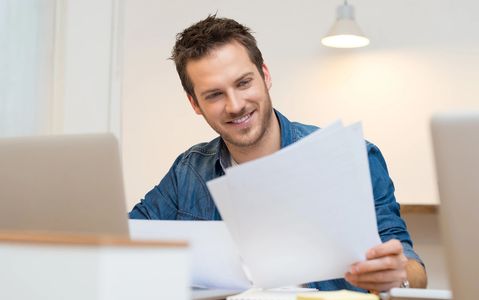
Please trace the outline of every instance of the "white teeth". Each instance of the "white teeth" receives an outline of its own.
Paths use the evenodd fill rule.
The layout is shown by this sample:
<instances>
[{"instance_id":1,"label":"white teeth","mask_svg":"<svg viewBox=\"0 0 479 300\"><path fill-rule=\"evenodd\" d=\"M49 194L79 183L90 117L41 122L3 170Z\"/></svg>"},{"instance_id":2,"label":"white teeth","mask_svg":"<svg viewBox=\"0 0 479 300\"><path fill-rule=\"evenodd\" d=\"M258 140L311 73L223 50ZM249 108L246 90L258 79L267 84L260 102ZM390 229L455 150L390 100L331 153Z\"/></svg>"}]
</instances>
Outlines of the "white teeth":
<instances>
[{"instance_id":1,"label":"white teeth","mask_svg":"<svg viewBox=\"0 0 479 300\"><path fill-rule=\"evenodd\" d=\"M236 124L243 123L245 121L250 118L250 114L249 114L247 115L246 115L243 117L242 118L231 121L232 123Z\"/></svg>"}]
</instances>

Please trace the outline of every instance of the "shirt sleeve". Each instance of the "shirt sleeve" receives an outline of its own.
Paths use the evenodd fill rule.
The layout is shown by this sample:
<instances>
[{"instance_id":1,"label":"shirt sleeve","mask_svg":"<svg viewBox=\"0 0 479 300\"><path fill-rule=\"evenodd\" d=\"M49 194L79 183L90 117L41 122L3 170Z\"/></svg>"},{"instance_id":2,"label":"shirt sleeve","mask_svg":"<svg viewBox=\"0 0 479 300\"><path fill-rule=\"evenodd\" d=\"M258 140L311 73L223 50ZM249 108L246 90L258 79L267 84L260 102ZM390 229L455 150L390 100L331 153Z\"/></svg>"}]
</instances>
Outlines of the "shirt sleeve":
<instances>
[{"instance_id":1,"label":"shirt sleeve","mask_svg":"<svg viewBox=\"0 0 479 300\"><path fill-rule=\"evenodd\" d=\"M367 143L370 171L374 197L378 231L382 242L394 239L401 241L405 256L411 259L416 260L424 266L424 264L413 248L413 243L411 239L405 223L400 214L400 207L395 198L394 192L395 190L394 185L388 173L386 163L378 147L373 144Z\"/></svg>"},{"instance_id":2,"label":"shirt sleeve","mask_svg":"<svg viewBox=\"0 0 479 300\"><path fill-rule=\"evenodd\" d=\"M133 208L129 215L129 219L148 219L171 220L176 219L178 208L178 185L176 173L176 168L182 156L179 156L175 162L163 179L161 180L159 184L146 194L144 198L137 204Z\"/></svg>"}]
</instances>

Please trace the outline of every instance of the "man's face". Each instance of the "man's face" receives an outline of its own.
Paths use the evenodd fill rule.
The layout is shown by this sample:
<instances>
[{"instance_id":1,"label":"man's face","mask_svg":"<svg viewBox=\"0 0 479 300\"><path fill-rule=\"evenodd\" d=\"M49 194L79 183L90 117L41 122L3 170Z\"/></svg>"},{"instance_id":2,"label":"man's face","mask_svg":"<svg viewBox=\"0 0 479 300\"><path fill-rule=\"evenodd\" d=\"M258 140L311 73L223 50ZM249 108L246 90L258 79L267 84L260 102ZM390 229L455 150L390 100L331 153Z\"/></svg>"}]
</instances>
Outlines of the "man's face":
<instances>
[{"instance_id":1,"label":"man's face","mask_svg":"<svg viewBox=\"0 0 479 300\"><path fill-rule=\"evenodd\" d=\"M264 80L261 76L257 68L251 61L245 48L237 42L232 42L211 51L206 57L188 62L186 70L193 85L197 103L190 94L188 97L193 108L197 114L201 114L212 128L229 144L239 147L247 147L257 145L261 140L271 125L273 113L272 106L268 90L271 86L271 79L267 67L263 64Z\"/></svg>"}]
</instances>

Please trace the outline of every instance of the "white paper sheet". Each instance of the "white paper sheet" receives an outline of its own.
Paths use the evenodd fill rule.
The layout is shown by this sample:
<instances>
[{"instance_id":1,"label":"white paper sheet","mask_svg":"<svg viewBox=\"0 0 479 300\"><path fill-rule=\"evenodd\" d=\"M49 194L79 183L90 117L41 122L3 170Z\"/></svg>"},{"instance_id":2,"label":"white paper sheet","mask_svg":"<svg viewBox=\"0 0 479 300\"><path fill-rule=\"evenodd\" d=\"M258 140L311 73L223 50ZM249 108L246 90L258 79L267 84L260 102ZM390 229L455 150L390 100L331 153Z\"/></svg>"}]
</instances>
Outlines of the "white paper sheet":
<instances>
[{"instance_id":1,"label":"white paper sheet","mask_svg":"<svg viewBox=\"0 0 479 300\"><path fill-rule=\"evenodd\" d=\"M226 175L219 179L208 182L208 187L234 239L255 286L265 288L284 286L342 277L352 263L363 259L367 250L381 242L378 235L366 147L359 124L344 128L337 124L317 131L300 141L272 155L228 169Z\"/></svg>"},{"instance_id":2,"label":"white paper sheet","mask_svg":"<svg viewBox=\"0 0 479 300\"><path fill-rule=\"evenodd\" d=\"M187 240L190 244L192 256L192 282L193 286L210 288L218 288L236 290L244 290L251 287L251 283L246 277L242 268L242 264L235 245L224 223L220 221L171 221L149 220L129 220L130 237L134 240ZM152 266L150 267L161 268L161 266Z\"/></svg>"}]
</instances>

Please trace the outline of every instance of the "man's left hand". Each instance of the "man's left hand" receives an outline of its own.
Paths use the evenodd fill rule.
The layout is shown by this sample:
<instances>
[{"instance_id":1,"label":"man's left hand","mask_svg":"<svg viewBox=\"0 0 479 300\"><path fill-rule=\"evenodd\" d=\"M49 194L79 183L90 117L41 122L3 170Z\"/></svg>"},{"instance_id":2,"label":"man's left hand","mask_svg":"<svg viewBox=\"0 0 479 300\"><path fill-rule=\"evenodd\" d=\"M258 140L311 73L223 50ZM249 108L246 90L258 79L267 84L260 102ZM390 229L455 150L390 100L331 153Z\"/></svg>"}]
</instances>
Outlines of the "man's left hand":
<instances>
[{"instance_id":1,"label":"man's left hand","mask_svg":"<svg viewBox=\"0 0 479 300\"><path fill-rule=\"evenodd\" d=\"M408 261L403 252L402 244L397 240L393 239L379 245L369 250L366 255L366 261L358 262L352 265L348 273L345 274L345 279L352 284L358 287L374 292L379 292L388 290L395 287L400 287L403 282L407 280L406 266Z\"/></svg>"}]
</instances>

